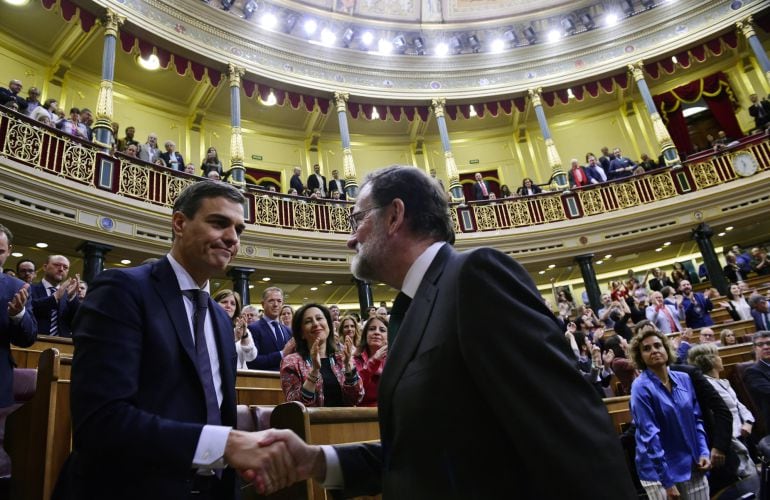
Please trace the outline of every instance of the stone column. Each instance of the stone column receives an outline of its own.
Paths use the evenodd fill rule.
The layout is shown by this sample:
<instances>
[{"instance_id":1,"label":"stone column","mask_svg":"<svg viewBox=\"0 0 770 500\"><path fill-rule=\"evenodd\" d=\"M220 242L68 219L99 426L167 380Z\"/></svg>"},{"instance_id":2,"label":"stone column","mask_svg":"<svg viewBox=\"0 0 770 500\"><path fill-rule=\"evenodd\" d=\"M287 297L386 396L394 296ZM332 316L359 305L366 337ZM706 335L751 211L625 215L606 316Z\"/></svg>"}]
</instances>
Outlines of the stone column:
<instances>
[{"instance_id":1,"label":"stone column","mask_svg":"<svg viewBox=\"0 0 770 500\"><path fill-rule=\"evenodd\" d=\"M360 309L360 313L362 320L365 320L365 313L373 304L373 297L370 283L354 278L353 279L357 286L359 303Z\"/></svg>"},{"instance_id":2,"label":"stone column","mask_svg":"<svg viewBox=\"0 0 770 500\"><path fill-rule=\"evenodd\" d=\"M659 114L655 105L647 84L644 78L643 69L643 63L640 61L636 63L628 65L628 70L632 75L636 83L652 122L656 138L660 146L662 155L667 166L677 165L681 163L678 153L672 139Z\"/></svg>"},{"instance_id":3,"label":"stone column","mask_svg":"<svg viewBox=\"0 0 770 500\"><path fill-rule=\"evenodd\" d=\"M542 92L541 88L527 90L546 146L548 163L551 168L551 179L558 189L564 190L569 189L568 178L562 167L562 162L551 135L542 104L541 96Z\"/></svg>"},{"instance_id":4,"label":"stone column","mask_svg":"<svg viewBox=\"0 0 770 500\"><path fill-rule=\"evenodd\" d=\"M335 92L334 96L338 118L343 152L343 173L345 181L345 195L347 200L355 201L357 196L359 187L357 181L356 171L350 143L350 136L347 118L346 103L349 98L349 94L345 92Z\"/></svg>"},{"instance_id":5,"label":"stone column","mask_svg":"<svg viewBox=\"0 0 770 500\"><path fill-rule=\"evenodd\" d=\"M766 79L770 82L770 59L764 49L761 42L758 38L752 24L753 22L753 18L749 16L746 20L735 23L738 30L742 32L750 46L761 68L765 75Z\"/></svg>"},{"instance_id":6,"label":"stone column","mask_svg":"<svg viewBox=\"0 0 770 500\"><path fill-rule=\"evenodd\" d=\"M575 257L575 260L579 265L583 279L586 292L588 296L590 305L594 311L598 311L602 307L601 300L601 293L600 286L597 280L595 271L593 265L593 260L594 254L583 254Z\"/></svg>"},{"instance_id":7,"label":"stone column","mask_svg":"<svg viewBox=\"0 0 770 500\"><path fill-rule=\"evenodd\" d=\"M112 147L113 139L112 121L113 117L113 88L116 40L119 27L124 22L125 18L108 9L102 21L105 29L102 65L102 78L98 95L95 113L96 120L93 129L93 141L105 152L110 152Z\"/></svg>"},{"instance_id":8,"label":"stone column","mask_svg":"<svg viewBox=\"0 0 770 500\"><path fill-rule=\"evenodd\" d=\"M705 223L700 223L697 227L692 230L692 235L699 247L708 273L709 280L712 286L718 290L722 296L725 296L729 290L729 284L723 273L723 268L719 261L714 249L711 239L713 232L709 226Z\"/></svg>"},{"instance_id":9,"label":"stone column","mask_svg":"<svg viewBox=\"0 0 770 500\"><path fill-rule=\"evenodd\" d=\"M81 278L85 282L90 284L93 279L104 270L104 264L105 256L113 247L110 245L87 241L77 247L77 251L82 253L84 257L83 268Z\"/></svg>"},{"instance_id":10,"label":"stone column","mask_svg":"<svg viewBox=\"0 0 770 500\"><path fill-rule=\"evenodd\" d=\"M446 121L444 109L446 102L445 98L437 98L432 100L432 108L437 121L445 159L445 164L447 176L449 180L449 191L454 202L464 202L465 200L462 187L459 180L459 174L451 148Z\"/></svg>"},{"instance_id":11,"label":"stone column","mask_svg":"<svg viewBox=\"0 0 770 500\"><path fill-rule=\"evenodd\" d=\"M240 100L241 78L246 71L242 68L230 63L228 66L229 73L230 95L231 129L230 152L230 171L229 182L242 189L245 187L245 170L243 165L244 153L241 128L241 113Z\"/></svg>"},{"instance_id":12,"label":"stone column","mask_svg":"<svg viewBox=\"0 0 770 500\"><path fill-rule=\"evenodd\" d=\"M246 305L251 304L250 299L249 280L250 276L255 270L254 268L240 267L231 267L227 272L227 276L231 278L233 284L232 289L241 296L242 305Z\"/></svg>"}]
</instances>

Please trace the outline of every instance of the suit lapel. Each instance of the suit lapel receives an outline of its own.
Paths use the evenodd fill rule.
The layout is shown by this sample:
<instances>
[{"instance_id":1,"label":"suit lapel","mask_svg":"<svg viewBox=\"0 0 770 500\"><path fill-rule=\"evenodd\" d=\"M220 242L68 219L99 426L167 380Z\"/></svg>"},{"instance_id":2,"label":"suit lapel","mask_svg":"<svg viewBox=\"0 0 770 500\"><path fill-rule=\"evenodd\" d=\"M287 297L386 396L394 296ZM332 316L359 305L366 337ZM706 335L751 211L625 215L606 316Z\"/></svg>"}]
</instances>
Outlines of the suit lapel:
<instances>
[{"instance_id":1,"label":"suit lapel","mask_svg":"<svg viewBox=\"0 0 770 500\"><path fill-rule=\"evenodd\" d=\"M235 373L236 363L235 344L233 334L233 328L230 320L223 311L219 314L220 306L209 297L209 314L211 315L215 338L216 338L220 369L223 400L221 407L221 414L223 419L223 423L233 425L235 424L235 416L232 411L235 406Z\"/></svg>"},{"instance_id":2,"label":"suit lapel","mask_svg":"<svg viewBox=\"0 0 770 500\"><path fill-rule=\"evenodd\" d=\"M163 304L168 314L177 337L184 350L195 367L196 356L194 344L184 303L176 276L167 258L165 257L154 264L151 274L154 279L153 286L160 297ZM172 282L175 286L169 286Z\"/></svg>"},{"instance_id":3,"label":"suit lapel","mask_svg":"<svg viewBox=\"0 0 770 500\"><path fill-rule=\"evenodd\" d=\"M380 417L382 433L386 435L386 430L393 393L404 371L413 358L423 336L434 306L439 289L437 283L453 251L450 245L446 244L439 251L427 271L400 326L396 342L389 348L388 359L384 369L380 383L379 392Z\"/></svg>"}]
</instances>

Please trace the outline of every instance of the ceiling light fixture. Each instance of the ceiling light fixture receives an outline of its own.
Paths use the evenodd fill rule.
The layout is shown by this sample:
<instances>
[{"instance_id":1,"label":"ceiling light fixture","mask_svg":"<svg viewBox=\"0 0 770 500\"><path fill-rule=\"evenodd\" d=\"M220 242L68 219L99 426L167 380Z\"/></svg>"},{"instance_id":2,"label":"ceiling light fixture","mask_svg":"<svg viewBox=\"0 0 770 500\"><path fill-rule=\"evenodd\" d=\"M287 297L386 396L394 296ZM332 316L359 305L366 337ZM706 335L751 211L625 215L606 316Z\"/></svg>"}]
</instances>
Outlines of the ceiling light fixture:
<instances>
[{"instance_id":1,"label":"ceiling light fixture","mask_svg":"<svg viewBox=\"0 0 770 500\"><path fill-rule=\"evenodd\" d=\"M271 281L271 278L269 277L263 277L262 280L263 282L267 282Z\"/></svg>"},{"instance_id":2,"label":"ceiling light fixture","mask_svg":"<svg viewBox=\"0 0 770 500\"><path fill-rule=\"evenodd\" d=\"M376 107L373 107L372 110L372 114L371 116L372 120L381 118Z\"/></svg>"},{"instance_id":3,"label":"ceiling light fixture","mask_svg":"<svg viewBox=\"0 0 770 500\"><path fill-rule=\"evenodd\" d=\"M328 285L333 283L333 281L331 280L330 280L323 281L325 282L323 283Z\"/></svg>"},{"instance_id":4,"label":"ceiling light fixture","mask_svg":"<svg viewBox=\"0 0 770 500\"><path fill-rule=\"evenodd\" d=\"M372 32L368 31L365 31L361 36L361 41L363 45L367 47L371 45L374 39L374 36Z\"/></svg>"},{"instance_id":5,"label":"ceiling light fixture","mask_svg":"<svg viewBox=\"0 0 770 500\"><path fill-rule=\"evenodd\" d=\"M12 251L11 256L18 258L23 257L23 253L19 252L13 252Z\"/></svg>"},{"instance_id":6,"label":"ceiling light fixture","mask_svg":"<svg viewBox=\"0 0 770 500\"><path fill-rule=\"evenodd\" d=\"M476 117L477 115L474 105L471 104L469 110L469 117Z\"/></svg>"},{"instance_id":7,"label":"ceiling light fixture","mask_svg":"<svg viewBox=\"0 0 770 500\"><path fill-rule=\"evenodd\" d=\"M505 48L505 41L502 39L494 39L490 45L491 51L496 53L498 52L502 52Z\"/></svg>"},{"instance_id":8,"label":"ceiling light fixture","mask_svg":"<svg viewBox=\"0 0 770 500\"><path fill-rule=\"evenodd\" d=\"M277 100L273 91L271 90L266 100L262 100L260 97L260 102L265 106L273 106L277 104Z\"/></svg>"},{"instance_id":9,"label":"ceiling light fixture","mask_svg":"<svg viewBox=\"0 0 770 500\"><path fill-rule=\"evenodd\" d=\"M553 43L554 42L558 41L562 36L562 34L558 31L554 29L554 30L549 31L547 37L548 37L548 41Z\"/></svg>"},{"instance_id":10,"label":"ceiling light fixture","mask_svg":"<svg viewBox=\"0 0 770 500\"><path fill-rule=\"evenodd\" d=\"M309 36L313 35L316 31L318 26L316 21L312 19L309 19L304 22L303 27L305 33Z\"/></svg>"},{"instance_id":11,"label":"ceiling light fixture","mask_svg":"<svg viewBox=\"0 0 770 500\"><path fill-rule=\"evenodd\" d=\"M321 33L320 37L322 45L330 46L334 44L336 40L336 36L333 31L328 28L324 28Z\"/></svg>"},{"instance_id":12,"label":"ceiling light fixture","mask_svg":"<svg viewBox=\"0 0 770 500\"><path fill-rule=\"evenodd\" d=\"M154 54L150 54L146 59L141 57L139 54L137 57L137 63L144 69L150 71L154 71L160 69L160 63L159 58Z\"/></svg>"},{"instance_id":13,"label":"ceiling light fixture","mask_svg":"<svg viewBox=\"0 0 770 500\"><path fill-rule=\"evenodd\" d=\"M274 29L278 22L278 20L273 13L268 12L263 14L260 20L260 24L263 28L270 29L270 30Z\"/></svg>"},{"instance_id":14,"label":"ceiling light fixture","mask_svg":"<svg viewBox=\"0 0 770 500\"><path fill-rule=\"evenodd\" d=\"M310 290L313 291L317 291L318 289L318 287L311 287Z\"/></svg>"},{"instance_id":15,"label":"ceiling light fixture","mask_svg":"<svg viewBox=\"0 0 770 500\"><path fill-rule=\"evenodd\" d=\"M48 247L49 246L47 243L43 242L39 242L34 245L38 248L39 248L43 249Z\"/></svg>"},{"instance_id":16,"label":"ceiling light fixture","mask_svg":"<svg viewBox=\"0 0 770 500\"><path fill-rule=\"evenodd\" d=\"M131 264L132 261L128 259L123 259L119 262L124 265L128 265Z\"/></svg>"},{"instance_id":17,"label":"ceiling light fixture","mask_svg":"<svg viewBox=\"0 0 770 500\"><path fill-rule=\"evenodd\" d=\"M378 43L378 52L381 54L390 54L393 50L393 44L389 41L384 39L380 39Z\"/></svg>"},{"instance_id":18,"label":"ceiling light fixture","mask_svg":"<svg viewBox=\"0 0 770 500\"><path fill-rule=\"evenodd\" d=\"M617 14L613 13L610 13L605 16L605 22L606 26L610 27L614 27L618 22L618 18Z\"/></svg>"}]
</instances>

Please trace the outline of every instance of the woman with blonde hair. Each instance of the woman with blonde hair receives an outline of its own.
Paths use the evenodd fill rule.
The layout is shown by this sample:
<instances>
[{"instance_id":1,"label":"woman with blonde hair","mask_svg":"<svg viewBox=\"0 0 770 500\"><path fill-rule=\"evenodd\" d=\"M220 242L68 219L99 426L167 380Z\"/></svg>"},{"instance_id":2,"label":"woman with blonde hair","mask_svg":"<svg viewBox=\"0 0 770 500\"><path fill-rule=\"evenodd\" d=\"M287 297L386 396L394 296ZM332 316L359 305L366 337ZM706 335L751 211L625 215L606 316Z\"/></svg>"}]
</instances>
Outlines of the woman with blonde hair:
<instances>
[{"instance_id":1,"label":"woman with blonde hair","mask_svg":"<svg viewBox=\"0 0 770 500\"><path fill-rule=\"evenodd\" d=\"M670 370L669 366L675 359L674 351L667 336L659 331L654 324L646 319L637 324L636 332L630 346L631 357L638 369L642 371L632 384L630 405L633 420L636 425L636 463L639 480L650 500L673 498L709 500L710 496L706 472L711 468L710 455L700 409L689 374Z\"/></svg>"},{"instance_id":2,"label":"woman with blonde hair","mask_svg":"<svg viewBox=\"0 0 770 500\"><path fill-rule=\"evenodd\" d=\"M360 344L362 335L360 326L356 318L350 315L345 315L340 318L337 332L340 344L344 344L346 337L351 337L354 346L358 346Z\"/></svg>"},{"instance_id":3,"label":"woman with blonde hair","mask_svg":"<svg viewBox=\"0 0 770 500\"><path fill-rule=\"evenodd\" d=\"M735 345L738 343L736 337L734 333L731 329L725 328L720 333L720 345L723 346Z\"/></svg>"},{"instance_id":4,"label":"woman with blonde hair","mask_svg":"<svg viewBox=\"0 0 770 500\"><path fill-rule=\"evenodd\" d=\"M744 442L750 437L755 419L749 409L738 399L737 395L727 379L720 379L720 373L724 368L717 346L713 343L701 343L693 346L688 352L688 363L700 369L709 382L719 394L731 412L733 425L732 440L725 462L726 472L733 477L728 483L738 479L742 479L757 473L756 467Z\"/></svg>"},{"instance_id":5,"label":"woman with blonde hair","mask_svg":"<svg viewBox=\"0 0 770 500\"><path fill-rule=\"evenodd\" d=\"M241 314L242 307L240 293L228 289L222 289L215 293L211 298L223 308L230 318L233 325L235 346L238 358L237 365L237 369L248 369L246 363L256 359L258 352L247 326L247 321Z\"/></svg>"}]
</instances>

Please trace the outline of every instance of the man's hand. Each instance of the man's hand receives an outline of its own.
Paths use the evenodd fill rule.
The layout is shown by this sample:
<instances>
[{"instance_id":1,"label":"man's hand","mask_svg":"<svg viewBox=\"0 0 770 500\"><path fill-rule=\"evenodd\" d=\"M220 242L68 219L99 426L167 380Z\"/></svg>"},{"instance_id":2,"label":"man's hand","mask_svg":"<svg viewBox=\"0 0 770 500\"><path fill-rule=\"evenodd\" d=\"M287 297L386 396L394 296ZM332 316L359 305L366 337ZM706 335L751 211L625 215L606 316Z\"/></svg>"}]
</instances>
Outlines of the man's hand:
<instances>
[{"instance_id":1,"label":"man's hand","mask_svg":"<svg viewBox=\"0 0 770 500\"><path fill-rule=\"evenodd\" d=\"M680 494L676 486L672 485L671 487L667 488L666 487L667 498L672 499L677 499L681 498Z\"/></svg>"},{"instance_id":2,"label":"man's hand","mask_svg":"<svg viewBox=\"0 0 770 500\"><path fill-rule=\"evenodd\" d=\"M234 430L229 433L223 456L227 464L240 472L243 477L252 482L259 493L264 494L269 494L289 486L300 479L298 477L296 464L283 440L274 439L263 444L260 443L266 438L265 431L251 433ZM294 434L289 431L277 431L275 432Z\"/></svg>"},{"instance_id":3,"label":"man's hand","mask_svg":"<svg viewBox=\"0 0 770 500\"><path fill-rule=\"evenodd\" d=\"M8 316L11 317L15 316L21 312L24 308L27 300L29 296L29 284L26 282L8 303Z\"/></svg>"},{"instance_id":4,"label":"man's hand","mask_svg":"<svg viewBox=\"0 0 770 500\"><path fill-rule=\"evenodd\" d=\"M259 432L260 438L258 442L259 446L271 446L280 442L285 445L293 460L295 467L296 481L306 480L312 478L319 482L323 482L326 477L326 465L325 456L320 446L307 445L302 439L293 432L288 430L268 429L269 430ZM243 474L244 479L248 479L247 474Z\"/></svg>"}]
</instances>

